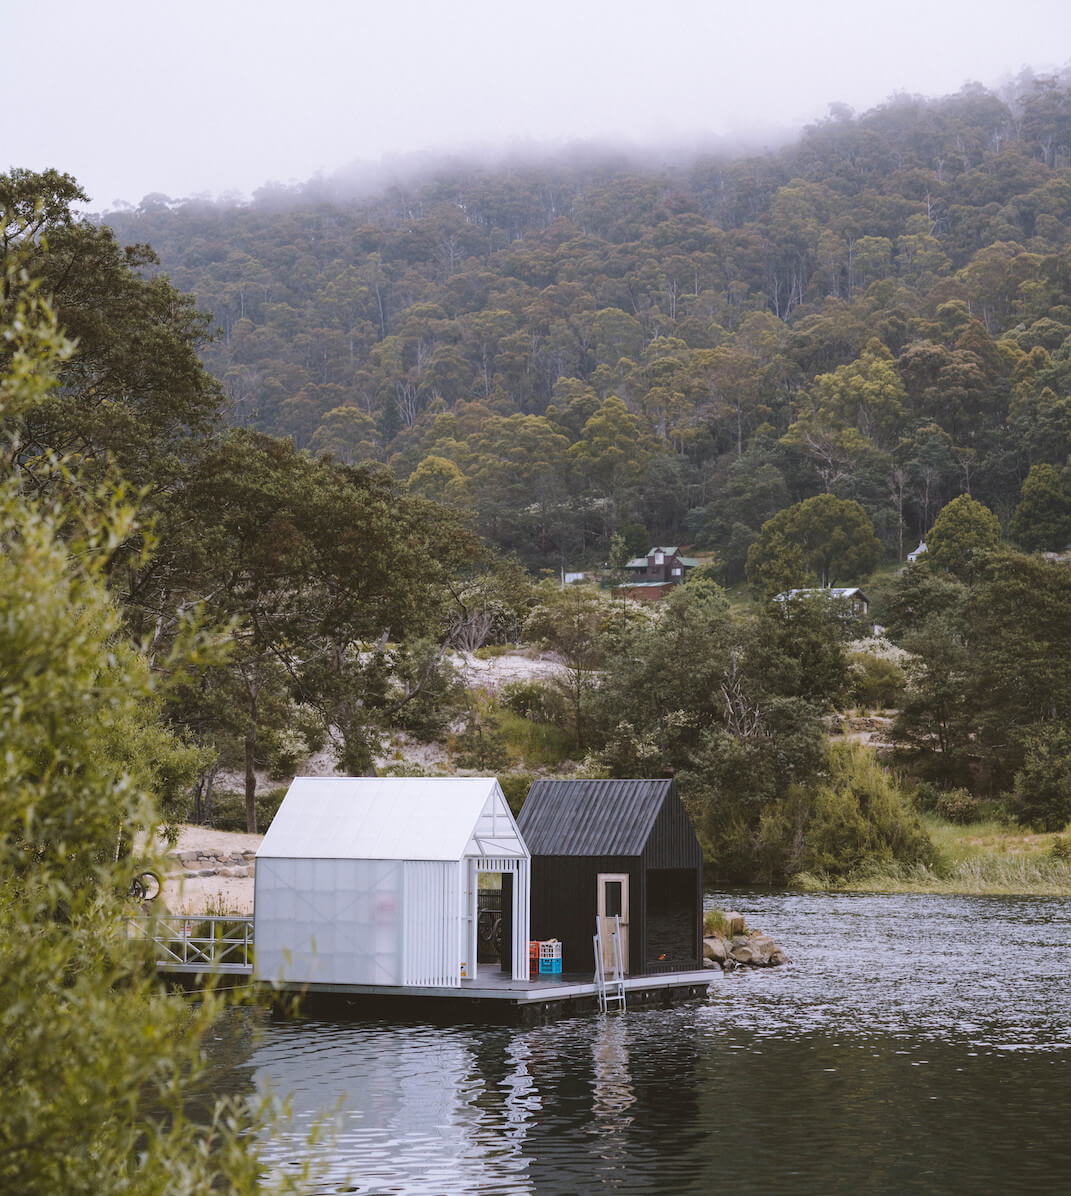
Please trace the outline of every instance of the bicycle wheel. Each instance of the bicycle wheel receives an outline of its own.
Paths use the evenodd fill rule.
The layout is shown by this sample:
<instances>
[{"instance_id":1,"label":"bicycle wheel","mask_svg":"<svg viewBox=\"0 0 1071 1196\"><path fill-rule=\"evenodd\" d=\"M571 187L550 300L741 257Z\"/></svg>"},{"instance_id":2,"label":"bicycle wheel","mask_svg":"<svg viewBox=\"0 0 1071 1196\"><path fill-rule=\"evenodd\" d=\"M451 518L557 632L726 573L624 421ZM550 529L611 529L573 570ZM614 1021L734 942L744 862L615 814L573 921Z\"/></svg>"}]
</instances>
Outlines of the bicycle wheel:
<instances>
[{"instance_id":1,"label":"bicycle wheel","mask_svg":"<svg viewBox=\"0 0 1071 1196\"><path fill-rule=\"evenodd\" d=\"M480 940L486 943L493 943L493 939L495 918L493 911L485 909L481 911L478 916L478 933Z\"/></svg>"},{"instance_id":2,"label":"bicycle wheel","mask_svg":"<svg viewBox=\"0 0 1071 1196\"><path fill-rule=\"evenodd\" d=\"M147 870L134 878L131 887L132 896L138 901L150 901L157 897L161 888L161 882L159 876L151 870Z\"/></svg>"}]
</instances>

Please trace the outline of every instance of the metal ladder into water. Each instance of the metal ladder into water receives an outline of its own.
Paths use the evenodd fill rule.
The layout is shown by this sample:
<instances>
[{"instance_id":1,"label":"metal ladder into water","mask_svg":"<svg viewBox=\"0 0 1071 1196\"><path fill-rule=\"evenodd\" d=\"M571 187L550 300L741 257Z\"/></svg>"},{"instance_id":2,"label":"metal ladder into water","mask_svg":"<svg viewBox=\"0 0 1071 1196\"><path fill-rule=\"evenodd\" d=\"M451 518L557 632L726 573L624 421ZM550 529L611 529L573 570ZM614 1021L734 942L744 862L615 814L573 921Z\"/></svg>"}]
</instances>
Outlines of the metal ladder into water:
<instances>
[{"instance_id":1,"label":"metal ladder into water","mask_svg":"<svg viewBox=\"0 0 1071 1196\"><path fill-rule=\"evenodd\" d=\"M608 1012L612 1004L617 1006L622 1012L626 1009L626 1003L620 929L620 917L615 915L614 920L614 929L611 935L613 967L609 976L604 963L601 920L596 916L596 930L593 940L595 960L595 979L601 1012Z\"/></svg>"}]
</instances>

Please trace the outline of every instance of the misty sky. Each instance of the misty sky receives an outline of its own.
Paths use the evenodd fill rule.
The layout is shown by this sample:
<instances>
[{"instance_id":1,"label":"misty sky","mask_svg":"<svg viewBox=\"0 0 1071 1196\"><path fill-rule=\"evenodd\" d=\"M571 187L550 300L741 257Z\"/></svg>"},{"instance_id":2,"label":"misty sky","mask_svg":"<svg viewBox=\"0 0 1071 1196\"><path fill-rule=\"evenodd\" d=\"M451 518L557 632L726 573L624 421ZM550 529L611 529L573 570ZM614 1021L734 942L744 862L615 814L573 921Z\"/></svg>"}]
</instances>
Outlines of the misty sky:
<instances>
[{"instance_id":1,"label":"misty sky","mask_svg":"<svg viewBox=\"0 0 1071 1196\"><path fill-rule=\"evenodd\" d=\"M59 168L77 176L97 211L159 191L172 197L252 191L267 182L295 183L348 165L416 152L608 139L659 148L721 135L765 140L826 115L830 102L843 102L862 113L900 90L939 97L972 80L994 87L1027 65L1042 73L1071 61L1071 3L1065 0L911 0L881 5L863 0L547 0L522 4L512 0L190 0L164 5L148 0L54 0L46 6L10 5L3 18L5 118L0 136L0 167Z\"/></svg>"}]
</instances>

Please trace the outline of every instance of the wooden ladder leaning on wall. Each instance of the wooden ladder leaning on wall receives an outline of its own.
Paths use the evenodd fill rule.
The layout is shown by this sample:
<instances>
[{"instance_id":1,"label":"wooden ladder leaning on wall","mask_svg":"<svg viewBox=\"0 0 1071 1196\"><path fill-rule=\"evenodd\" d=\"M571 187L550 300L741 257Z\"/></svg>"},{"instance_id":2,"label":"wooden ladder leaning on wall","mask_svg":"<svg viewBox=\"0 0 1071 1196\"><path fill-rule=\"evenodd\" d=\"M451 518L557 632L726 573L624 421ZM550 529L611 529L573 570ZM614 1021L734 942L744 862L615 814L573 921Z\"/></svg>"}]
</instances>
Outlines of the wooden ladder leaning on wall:
<instances>
[{"instance_id":1,"label":"wooden ladder leaning on wall","mask_svg":"<svg viewBox=\"0 0 1071 1196\"><path fill-rule=\"evenodd\" d=\"M626 1006L623 963L621 950L620 919L616 914L614 920L614 929L611 933L613 965L608 975L604 961L601 919L596 915L596 930L593 940L595 963L595 978L601 1012L608 1012L612 1004L624 1011Z\"/></svg>"}]
</instances>

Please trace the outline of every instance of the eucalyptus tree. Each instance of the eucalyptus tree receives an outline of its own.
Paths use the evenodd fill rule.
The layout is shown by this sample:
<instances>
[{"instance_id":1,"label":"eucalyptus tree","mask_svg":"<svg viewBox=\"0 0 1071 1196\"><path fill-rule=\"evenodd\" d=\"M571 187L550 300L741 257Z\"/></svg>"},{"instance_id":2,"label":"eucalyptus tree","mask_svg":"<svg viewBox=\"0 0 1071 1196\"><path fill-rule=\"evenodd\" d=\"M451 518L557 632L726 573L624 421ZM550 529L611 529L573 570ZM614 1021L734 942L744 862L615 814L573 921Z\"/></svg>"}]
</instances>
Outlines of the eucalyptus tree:
<instances>
[{"instance_id":1,"label":"eucalyptus tree","mask_svg":"<svg viewBox=\"0 0 1071 1196\"><path fill-rule=\"evenodd\" d=\"M882 548L869 517L859 503L829 494L820 494L782 510L763 525L758 539L748 552L747 573L752 586L768 594L804 586L858 583L866 579L880 560Z\"/></svg>"},{"instance_id":2,"label":"eucalyptus tree","mask_svg":"<svg viewBox=\"0 0 1071 1196\"><path fill-rule=\"evenodd\" d=\"M176 484L184 460L216 422L223 396L217 383L203 370L197 354L210 335L210 320L158 272L156 255L145 245L120 246L110 228L76 216L72 205L87 198L70 174L16 170L0 176L0 251L8 263L17 255L19 271L7 277L2 297L7 316L30 279L50 299L57 321L73 344L70 354L56 366L57 387L39 396L19 414L20 462L28 484L46 484L35 464L47 453L79 460L82 478L100 478L112 462L130 483L163 492ZM11 351L0 344L0 363Z\"/></svg>"},{"instance_id":3,"label":"eucalyptus tree","mask_svg":"<svg viewBox=\"0 0 1071 1196\"><path fill-rule=\"evenodd\" d=\"M272 697L284 691L320 711L325 732L335 737L339 763L347 772L367 772L386 718L412 698L442 659L450 626L451 594L447 581L479 558L478 542L447 509L398 490L390 471L378 466L343 467L296 451L289 442L235 429L208 451L189 481L181 506L189 532L168 542L175 555L173 569L216 621L232 623L233 654L224 667L242 700L247 824L255 830L255 767L264 712L281 707ZM404 651L405 641L431 635L442 645L415 678Z\"/></svg>"}]
</instances>

